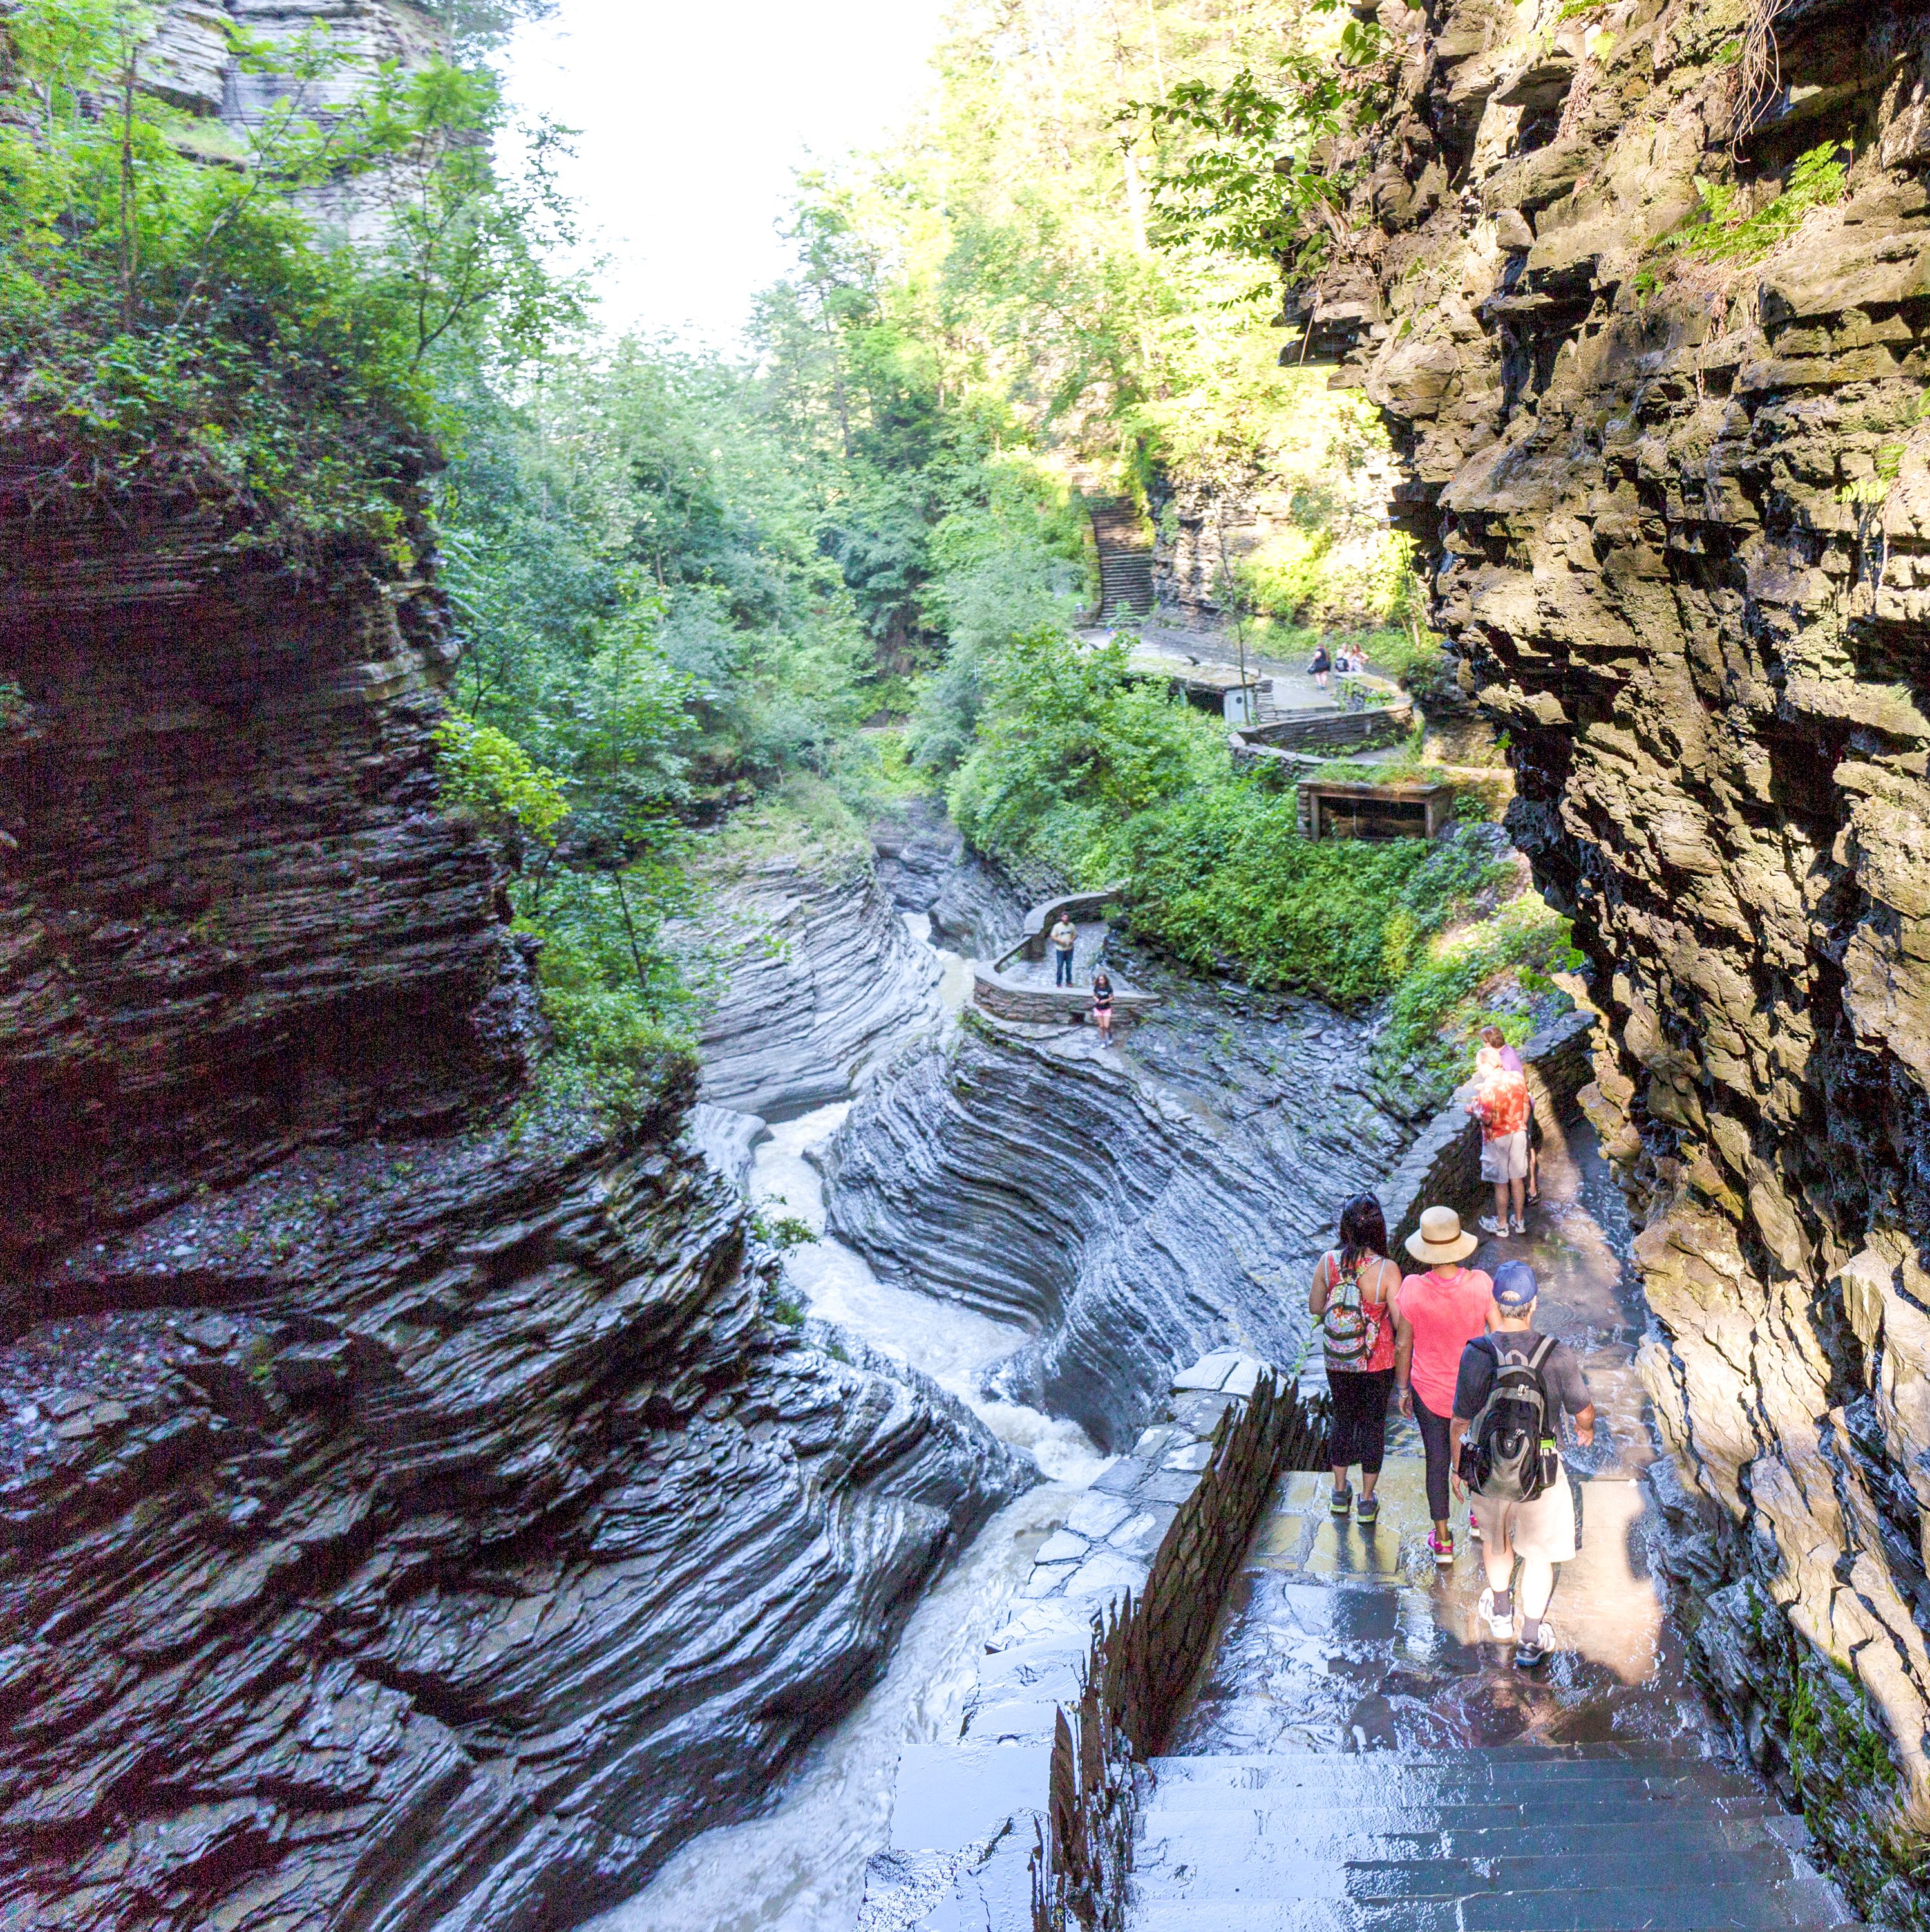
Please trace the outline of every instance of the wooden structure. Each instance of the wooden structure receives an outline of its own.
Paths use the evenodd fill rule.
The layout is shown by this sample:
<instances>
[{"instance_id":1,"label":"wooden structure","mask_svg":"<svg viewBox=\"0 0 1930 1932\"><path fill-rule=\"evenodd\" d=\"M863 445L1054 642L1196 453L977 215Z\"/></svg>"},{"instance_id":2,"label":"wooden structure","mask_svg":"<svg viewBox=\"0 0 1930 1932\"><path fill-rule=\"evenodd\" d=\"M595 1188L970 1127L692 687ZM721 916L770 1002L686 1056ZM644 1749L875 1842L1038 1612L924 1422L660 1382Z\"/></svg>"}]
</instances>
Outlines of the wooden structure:
<instances>
[{"instance_id":1,"label":"wooden structure","mask_svg":"<svg viewBox=\"0 0 1930 1932\"><path fill-rule=\"evenodd\" d=\"M1297 787L1301 830L1306 837L1381 839L1406 837L1433 839L1451 823L1454 793L1447 784L1340 781L1310 778L1301 781Z\"/></svg>"}]
</instances>

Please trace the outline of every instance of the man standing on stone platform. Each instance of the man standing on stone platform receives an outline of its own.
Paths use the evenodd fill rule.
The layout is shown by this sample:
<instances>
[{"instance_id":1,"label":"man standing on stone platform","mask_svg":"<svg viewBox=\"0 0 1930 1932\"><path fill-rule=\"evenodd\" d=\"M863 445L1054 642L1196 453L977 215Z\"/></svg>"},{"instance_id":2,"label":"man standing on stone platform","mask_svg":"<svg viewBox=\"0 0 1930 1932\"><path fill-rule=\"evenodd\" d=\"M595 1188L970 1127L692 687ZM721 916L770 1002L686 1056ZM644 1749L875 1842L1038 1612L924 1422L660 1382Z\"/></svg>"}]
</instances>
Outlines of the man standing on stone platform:
<instances>
[{"instance_id":1,"label":"man standing on stone platform","mask_svg":"<svg viewBox=\"0 0 1930 1932\"><path fill-rule=\"evenodd\" d=\"M1070 987L1073 983L1073 963L1077 939L1076 928L1063 910L1051 929L1049 937L1055 952L1056 966L1055 987Z\"/></svg>"}]
</instances>

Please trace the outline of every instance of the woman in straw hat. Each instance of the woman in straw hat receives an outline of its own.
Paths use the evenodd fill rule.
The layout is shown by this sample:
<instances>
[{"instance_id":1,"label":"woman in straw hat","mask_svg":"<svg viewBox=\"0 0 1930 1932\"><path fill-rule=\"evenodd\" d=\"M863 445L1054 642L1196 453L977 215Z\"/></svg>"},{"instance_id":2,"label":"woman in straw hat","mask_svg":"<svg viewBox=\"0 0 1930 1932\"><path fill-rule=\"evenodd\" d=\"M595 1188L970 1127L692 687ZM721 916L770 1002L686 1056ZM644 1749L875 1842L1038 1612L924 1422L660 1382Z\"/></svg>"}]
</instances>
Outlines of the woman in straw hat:
<instances>
[{"instance_id":1,"label":"woman in straw hat","mask_svg":"<svg viewBox=\"0 0 1930 1932\"><path fill-rule=\"evenodd\" d=\"M1463 1232L1458 1215L1451 1208L1436 1205L1424 1210L1406 1248L1427 1271L1404 1276L1397 1298L1395 1383L1403 1413L1417 1421L1424 1444L1430 1514L1434 1522L1429 1546L1438 1566L1451 1566L1455 1551L1449 1516L1450 1451L1448 1437L1457 1378L1465 1346L1494 1324L1493 1283L1487 1274L1461 1265L1479 1244L1476 1235Z\"/></svg>"}]
</instances>

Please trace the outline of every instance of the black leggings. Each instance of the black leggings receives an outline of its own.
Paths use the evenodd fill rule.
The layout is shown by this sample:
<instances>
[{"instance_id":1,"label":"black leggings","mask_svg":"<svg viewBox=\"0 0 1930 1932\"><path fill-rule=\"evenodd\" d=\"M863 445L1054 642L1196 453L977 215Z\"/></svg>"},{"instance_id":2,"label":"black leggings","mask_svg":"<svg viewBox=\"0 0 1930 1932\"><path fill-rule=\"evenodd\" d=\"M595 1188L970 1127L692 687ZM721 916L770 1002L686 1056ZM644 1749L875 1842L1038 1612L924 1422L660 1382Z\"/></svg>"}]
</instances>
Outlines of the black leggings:
<instances>
[{"instance_id":1,"label":"black leggings","mask_svg":"<svg viewBox=\"0 0 1930 1932\"><path fill-rule=\"evenodd\" d=\"M1449 1418L1436 1414L1428 1408L1417 1390L1412 1390L1415 1418L1422 1437L1426 1461L1426 1485L1430 1518L1436 1522L1448 1520L1450 1513L1450 1491Z\"/></svg>"},{"instance_id":2,"label":"black leggings","mask_svg":"<svg viewBox=\"0 0 1930 1932\"><path fill-rule=\"evenodd\" d=\"M1358 1463L1364 1475L1377 1475L1383 1465L1387 1407L1394 1371L1391 1368L1375 1371L1331 1370L1327 1378L1332 1399L1332 1423L1328 1461L1331 1466L1343 1468Z\"/></svg>"}]
</instances>

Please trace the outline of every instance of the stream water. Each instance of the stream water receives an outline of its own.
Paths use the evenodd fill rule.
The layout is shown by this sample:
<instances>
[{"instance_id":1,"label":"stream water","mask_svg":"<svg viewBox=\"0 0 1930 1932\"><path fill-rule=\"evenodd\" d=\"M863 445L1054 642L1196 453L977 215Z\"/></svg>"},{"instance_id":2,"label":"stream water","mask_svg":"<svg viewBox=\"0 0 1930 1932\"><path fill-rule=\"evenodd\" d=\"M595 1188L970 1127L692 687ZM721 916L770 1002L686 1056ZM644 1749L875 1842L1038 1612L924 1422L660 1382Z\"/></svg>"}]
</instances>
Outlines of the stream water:
<instances>
[{"instance_id":1,"label":"stream water","mask_svg":"<svg viewBox=\"0 0 1930 1932\"><path fill-rule=\"evenodd\" d=\"M814 1315L838 1324L884 1354L920 1370L973 1409L996 1437L1032 1454L1047 1480L994 1516L911 1616L884 1677L851 1714L812 1748L765 1816L704 1833L680 1850L638 1897L597 1918L584 1932L850 1932L862 1900L866 1859L887 1844L896 1766L904 1746L956 1736L981 1644L1031 1570L1034 1552L1108 1462L1076 1424L984 1394L983 1372L1024 1342L1025 1329L878 1280L859 1254L826 1235L822 1183L810 1156L835 1134L850 1111L848 1101L826 1106L773 1128L755 1149L748 1189L755 1204L805 1222L817 1237L786 1257L786 1280ZM935 947L945 972L939 995L954 1012L970 992L969 962ZM913 938L931 944L927 916L905 915Z\"/></svg>"}]
</instances>

